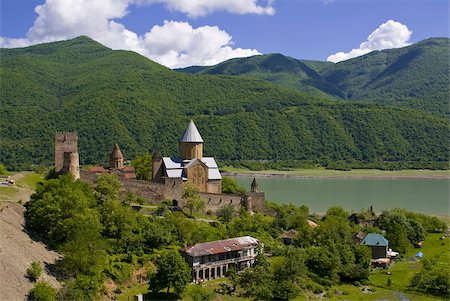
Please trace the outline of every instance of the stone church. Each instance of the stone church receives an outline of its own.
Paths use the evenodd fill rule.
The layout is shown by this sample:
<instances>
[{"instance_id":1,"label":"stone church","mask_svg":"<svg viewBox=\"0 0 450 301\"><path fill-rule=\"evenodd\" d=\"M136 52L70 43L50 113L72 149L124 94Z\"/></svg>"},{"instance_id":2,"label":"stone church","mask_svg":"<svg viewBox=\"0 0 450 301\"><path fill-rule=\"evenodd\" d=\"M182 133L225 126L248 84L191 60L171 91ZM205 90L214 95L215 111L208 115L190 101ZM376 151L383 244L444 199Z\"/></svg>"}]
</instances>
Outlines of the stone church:
<instances>
[{"instance_id":1,"label":"stone church","mask_svg":"<svg viewBox=\"0 0 450 301\"><path fill-rule=\"evenodd\" d=\"M221 182L222 178L215 160L213 157L203 157L203 140L194 122L191 120L186 129L179 142L180 152L180 157L162 157L158 151L153 154L153 181L159 183L164 183L166 179L182 179L183 183L189 184L196 188L199 192L214 193L221 193Z\"/></svg>"}]
</instances>

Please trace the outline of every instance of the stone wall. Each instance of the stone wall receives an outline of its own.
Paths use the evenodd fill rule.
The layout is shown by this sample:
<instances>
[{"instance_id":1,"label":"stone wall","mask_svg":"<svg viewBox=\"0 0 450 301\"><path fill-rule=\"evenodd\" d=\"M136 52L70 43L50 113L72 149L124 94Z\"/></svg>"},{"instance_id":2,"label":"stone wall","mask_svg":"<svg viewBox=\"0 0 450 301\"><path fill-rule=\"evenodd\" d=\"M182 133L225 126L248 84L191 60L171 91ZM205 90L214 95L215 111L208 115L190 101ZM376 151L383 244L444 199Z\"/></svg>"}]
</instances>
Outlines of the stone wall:
<instances>
[{"instance_id":1,"label":"stone wall","mask_svg":"<svg viewBox=\"0 0 450 301\"><path fill-rule=\"evenodd\" d=\"M165 200L175 200L179 206L183 206L185 201L182 199L183 187L183 182L181 178L177 179L165 179L165 183L159 183L136 180L135 179L121 180L122 187L121 192L122 197L131 192L145 199L150 204L158 205ZM260 211L264 210L264 204L265 196L263 192L257 193L251 192L242 195L207 193L200 193L200 195L205 202L205 211L215 212L223 206L230 204L238 211L243 207L255 211ZM81 179L92 184L95 182L96 174L85 171L81 171Z\"/></svg>"}]
</instances>

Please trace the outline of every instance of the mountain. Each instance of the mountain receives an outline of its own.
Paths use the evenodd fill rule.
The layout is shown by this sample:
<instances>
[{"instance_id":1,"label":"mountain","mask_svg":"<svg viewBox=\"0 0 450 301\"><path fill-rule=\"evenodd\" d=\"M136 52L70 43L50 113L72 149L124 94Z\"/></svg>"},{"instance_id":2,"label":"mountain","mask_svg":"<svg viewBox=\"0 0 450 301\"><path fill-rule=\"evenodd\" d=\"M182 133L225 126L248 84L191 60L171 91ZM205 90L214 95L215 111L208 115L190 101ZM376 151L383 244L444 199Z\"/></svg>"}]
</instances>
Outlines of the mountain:
<instances>
[{"instance_id":1,"label":"mountain","mask_svg":"<svg viewBox=\"0 0 450 301\"><path fill-rule=\"evenodd\" d=\"M134 52L112 50L86 37L71 40L14 49L0 49L1 102L0 111L0 162L11 168L19 169L28 168L34 164L53 164L53 139L56 131L78 130L80 159L83 164L94 164L108 161L108 156L115 143L119 143L125 158L132 158L137 154L157 149L165 155L177 154L179 138L190 119L194 120L205 141L204 150L206 155L212 155L221 160L306 160L324 165L334 162L370 164L377 166L386 162L408 162L413 166L445 166L449 151L447 118L410 109L383 108L376 105L344 102L340 103L279 86L260 79L229 76L183 74L164 67Z\"/></svg>"},{"instance_id":2,"label":"mountain","mask_svg":"<svg viewBox=\"0 0 450 301\"><path fill-rule=\"evenodd\" d=\"M366 55L334 64L329 62L298 60L277 54L272 54L245 58L233 59L211 67L189 67L178 71L194 74L214 74L248 76L264 79L285 87L319 95L324 95L338 99L373 102L381 105L413 108L444 115L449 115L449 82L450 40L446 38L432 38L414 44L404 48L374 51Z\"/></svg>"}]
</instances>

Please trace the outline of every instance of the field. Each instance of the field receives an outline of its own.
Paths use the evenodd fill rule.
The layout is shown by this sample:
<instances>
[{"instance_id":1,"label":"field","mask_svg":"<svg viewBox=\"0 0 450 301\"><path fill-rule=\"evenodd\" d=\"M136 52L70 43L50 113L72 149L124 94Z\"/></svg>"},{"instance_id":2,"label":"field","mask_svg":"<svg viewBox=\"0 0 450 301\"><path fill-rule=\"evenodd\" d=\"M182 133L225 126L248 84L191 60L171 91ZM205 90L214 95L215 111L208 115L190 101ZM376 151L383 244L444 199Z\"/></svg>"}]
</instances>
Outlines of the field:
<instances>
[{"instance_id":1,"label":"field","mask_svg":"<svg viewBox=\"0 0 450 301\"><path fill-rule=\"evenodd\" d=\"M33 172L19 172L15 173L11 173L11 177L15 182L15 186L0 186L0 201L14 202L18 202L20 201L24 202L28 201L29 197L33 193L37 183L43 179L43 175Z\"/></svg>"},{"instance_id":2,"label":"field","mask_svg":"<svg viewBox=\"0 0 450 301\"><path fill-rule=\"evenodd\" d=\"M254 171L247 169L226 166L220 169L223 172L233 174L252 174L257 175L280 176L305 177L310 177L339 178L344 177L367 178L450 178L450 170L402 170L388 171L373 169L356 169L348 171L332 170L323 168L311 169L296 169L279 171L281 170L272 170Z\"/></svg>"}]
</instances>

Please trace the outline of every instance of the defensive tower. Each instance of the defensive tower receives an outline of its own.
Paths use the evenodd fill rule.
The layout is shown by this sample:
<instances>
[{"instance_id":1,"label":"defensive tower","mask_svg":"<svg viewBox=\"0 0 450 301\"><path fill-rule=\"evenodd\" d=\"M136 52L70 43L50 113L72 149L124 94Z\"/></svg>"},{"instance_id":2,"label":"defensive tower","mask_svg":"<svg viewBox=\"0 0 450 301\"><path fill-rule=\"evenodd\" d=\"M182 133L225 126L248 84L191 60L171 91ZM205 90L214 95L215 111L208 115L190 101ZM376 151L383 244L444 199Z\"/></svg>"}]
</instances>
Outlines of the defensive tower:
<instances>
[{"instance_id":1,"label":"defensive tower","mask_svg":"<svg viewBox=\"0 0 450 301\"><path fill-rule=\"evenodd\" d=\"M77 131L73 132L57 132L55 135L55 172L60 173L71 173L75 179L80 179L79 161L79 157L77 144L78 140Z\"/></svg>"}]
</instances>

